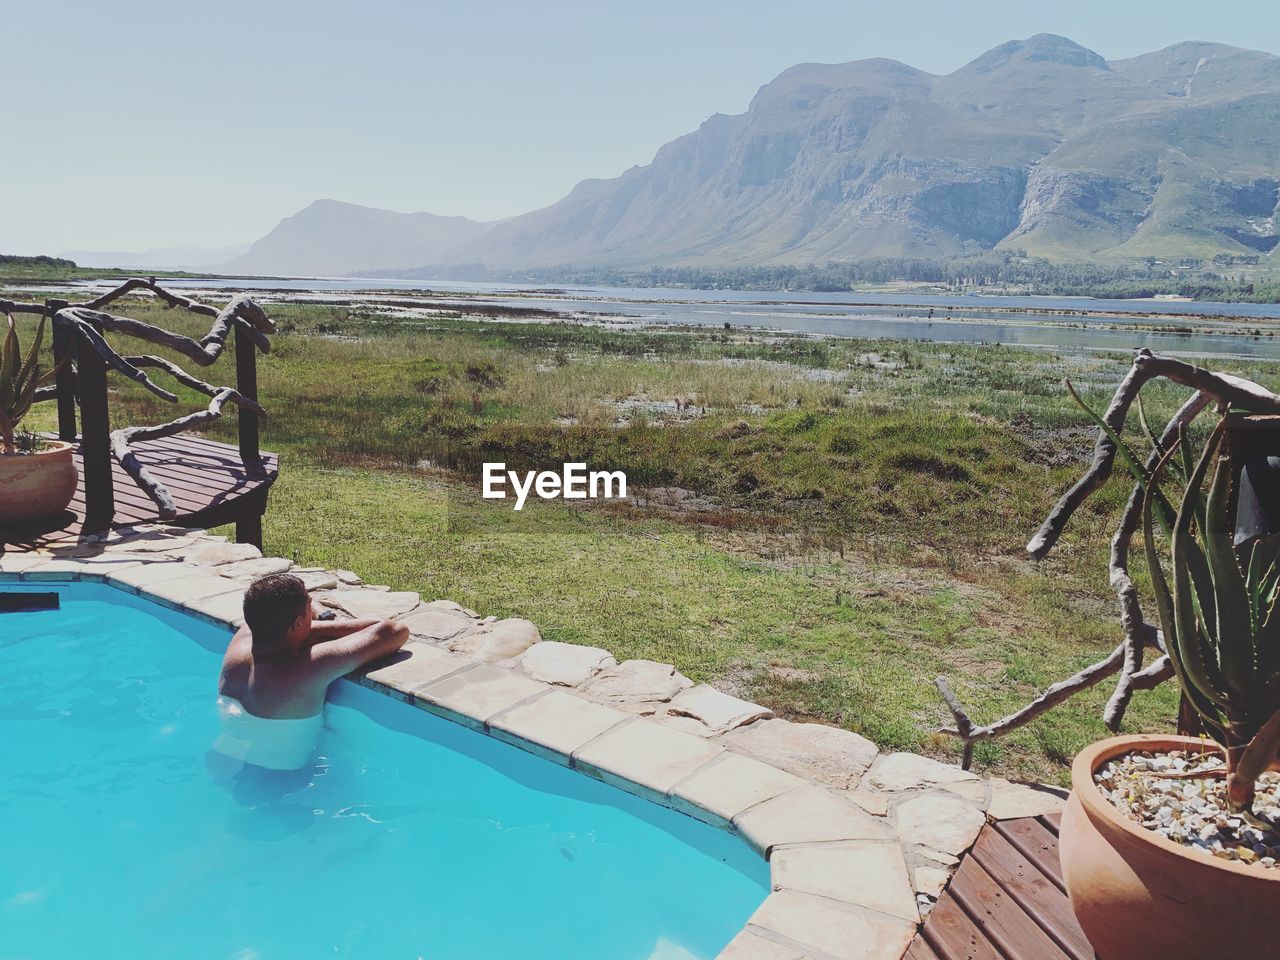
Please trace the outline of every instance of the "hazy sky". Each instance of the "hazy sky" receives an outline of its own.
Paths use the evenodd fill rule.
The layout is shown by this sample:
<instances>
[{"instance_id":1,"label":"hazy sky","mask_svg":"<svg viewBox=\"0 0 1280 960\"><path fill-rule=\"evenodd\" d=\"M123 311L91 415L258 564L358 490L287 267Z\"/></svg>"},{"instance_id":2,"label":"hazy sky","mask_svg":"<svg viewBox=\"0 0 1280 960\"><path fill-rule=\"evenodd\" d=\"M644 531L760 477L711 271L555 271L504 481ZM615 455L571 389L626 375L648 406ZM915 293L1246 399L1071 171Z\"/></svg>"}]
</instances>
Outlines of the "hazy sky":
<instances>
[{"instance_id":1,"label":"hazy sky","mask_svg":"<svg viewBox=\"0 0 1280 960\"><path fill-rule=\"evenodd\" d=\"M5 42L0 96L0 253L55 253L70 249L131 250L178 243L229 245L254 239L311 200L326 197L393 209L498 218L550 204L585 177L609 177L649 160L661 144L693 129L712 112L741 113L758 87L794 63L892 57L933 72L948 73L1000 42L1041 32L1062 33L1114 60L1194 38L1280 52L1280 22L1274 0L1017 2L878 0L695 0L430 2L426 0L221 0L197 5L176 0L6 0L0 21Z\"/></svg>"}]
</instances>

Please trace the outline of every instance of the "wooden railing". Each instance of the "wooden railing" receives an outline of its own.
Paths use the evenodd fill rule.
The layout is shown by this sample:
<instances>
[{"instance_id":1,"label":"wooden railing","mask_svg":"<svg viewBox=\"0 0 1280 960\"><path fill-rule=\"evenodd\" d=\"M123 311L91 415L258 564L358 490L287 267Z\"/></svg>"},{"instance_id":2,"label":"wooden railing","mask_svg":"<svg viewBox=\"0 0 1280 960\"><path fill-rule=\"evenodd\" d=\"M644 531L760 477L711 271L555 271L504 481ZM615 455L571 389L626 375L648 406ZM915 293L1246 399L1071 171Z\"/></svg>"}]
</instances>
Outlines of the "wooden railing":
<instances>
[{"instance_id":1,"label":"wooden railing","mask_svg":"<svg viewBox=\"0 0 1280 960\"><path fill-rule=\"evenodd\" d=\"M37 401L56 400L59 439L76 441L78 409L86 525L109 526L116 509L112 461L116 460L155 504L160 519L174 519L178 512L171 492L139 460L130 445L134 442L168 437L219 418L225 402L234 402L238 409L239 453L247 471L260 465L259 418L265 414L257 399L256 353L269 351L274 324L258 304L240 294L219 309L161 288L154 278L133 278L86 304L51 298L40 304L0 300L0 313L40 314L52 323L52 349L58 368L55 383L38 391ZM177 402L177 395L160 387L145 373L146 368L163 371L178 382L211 398L207 408L162 424L111 429L107 372L122 374L168 402ZM128 317L104 312L100 309L131 292L143 289L169 306L214 318L209 333L199 341ZM135 338L179 353L200 366L210 366L220 357L229 338L233 338L236 373L235 387L218 387L192 376L175 363L154 355L121 356L106 340L107 333ZM237 519L237 538L257 543L261 541L261 514L256 512Z\"/></svg>"}]
</instances>

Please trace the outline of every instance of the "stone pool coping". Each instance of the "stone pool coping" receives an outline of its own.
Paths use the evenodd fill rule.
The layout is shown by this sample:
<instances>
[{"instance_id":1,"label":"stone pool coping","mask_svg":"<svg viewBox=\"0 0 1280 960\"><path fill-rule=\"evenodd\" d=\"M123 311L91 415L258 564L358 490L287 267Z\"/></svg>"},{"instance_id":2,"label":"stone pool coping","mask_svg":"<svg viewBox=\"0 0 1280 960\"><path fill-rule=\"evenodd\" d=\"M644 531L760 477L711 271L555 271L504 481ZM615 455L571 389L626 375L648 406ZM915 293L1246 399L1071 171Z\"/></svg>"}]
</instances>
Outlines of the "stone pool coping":
<instances>
[{"instance_id":1,"label":"stone pool coping","mask_svg":"<svg viewBox=\"0 0 1280 960\"><path fill-rule=\"evenodd\" d=\"M423 601L419 594L364 584L353 571L305 568L200 530L152 525L116 531L100 539L70 539L35 551L0 554L0 582L101 582L229 629L240 626L242 593L251 580L265 573L291 571L303 578L316 601L345 616L393 618L408 624L412 637L402 652L347 679L741 836L770 866L771 892L718 960L899 960L984 822L1061 811L1065 793L1051 788L985 778L913 753L881 754L873 743L848 730L775 718L770 710L686 678L670 665L641 660L619 662L606 650L543 640L529 620L488 618L448 600Z\"/></svg>"}]
</instances>

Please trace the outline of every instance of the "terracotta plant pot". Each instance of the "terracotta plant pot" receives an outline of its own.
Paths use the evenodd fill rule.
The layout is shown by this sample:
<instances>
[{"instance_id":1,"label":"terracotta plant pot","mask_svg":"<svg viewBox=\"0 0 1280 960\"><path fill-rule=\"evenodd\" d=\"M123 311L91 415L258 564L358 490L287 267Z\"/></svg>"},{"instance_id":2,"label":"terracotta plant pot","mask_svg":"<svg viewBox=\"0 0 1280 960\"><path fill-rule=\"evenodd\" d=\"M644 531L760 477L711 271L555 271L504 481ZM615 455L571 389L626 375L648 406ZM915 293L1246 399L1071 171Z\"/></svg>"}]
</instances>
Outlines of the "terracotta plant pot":
<instances>
[{"instance_id":1,"label":"terracotta plant pot","mask_svg":"<svg viewBox=\"0 0 1280 960\"><path fill-rule=\"evenodd\" d=\"M1202 960L1221 956L1239 960L1271 960L1280 955L1280 868L1267 869L1219 859L1185 847L1148 830L1116 809L1094 784L1093 773L1107 761L1135 750L1220 752L1215 745L1193 738L1149 735L1118 737L1100 741L1080 752L1072 766L1072 792L1060 826L1060 862L1074 912L1101 960Z\"/></svg>"},{"instance_id":2,"label":"terracotta plant pot","mask_svg":"<svg viewBox=\"0 0 1280 960\"><path fill-rule=\"evenodd\" d=\"M0 455L0 524L21 524L49 518L64 512L77 488L78 472L73 459L71 444L63 441L46 441L42 449L31 454Z\"/></svg>"}]
</instances>

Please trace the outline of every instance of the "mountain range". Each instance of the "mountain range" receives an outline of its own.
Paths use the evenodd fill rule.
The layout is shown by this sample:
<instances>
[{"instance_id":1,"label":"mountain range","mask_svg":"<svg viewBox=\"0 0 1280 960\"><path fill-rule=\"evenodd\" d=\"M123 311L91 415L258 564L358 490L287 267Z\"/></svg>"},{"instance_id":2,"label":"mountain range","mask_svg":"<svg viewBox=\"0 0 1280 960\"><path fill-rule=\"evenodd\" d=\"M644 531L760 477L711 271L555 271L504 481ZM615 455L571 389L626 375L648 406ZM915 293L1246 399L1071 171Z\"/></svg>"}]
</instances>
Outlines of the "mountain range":
<instances>
[{"instance_id":1,"label":"mountain range","mask_svg":"<svg viewBox=\"0 0 1280 960\"><path fill-rule=\"evenodd\" d=\"M712 115L696 130L661 147L651 162L610 179L584 181L554 205L492 224L429 214L401 214L321 200L282 222L242 254L218 267L225 272L329 275L469 263L500 270L563 265L656 266L744 266L817 263L887 256L937 258L1002 248L1062 261L1226 255L1270 257L1280 238L1280 56L1217 44L1193 41L1113 62L1066 38L1043 34L996 47L944 77L886 59L794 66L760 88L743 115Z\"/></svg>"}]
</instances>

